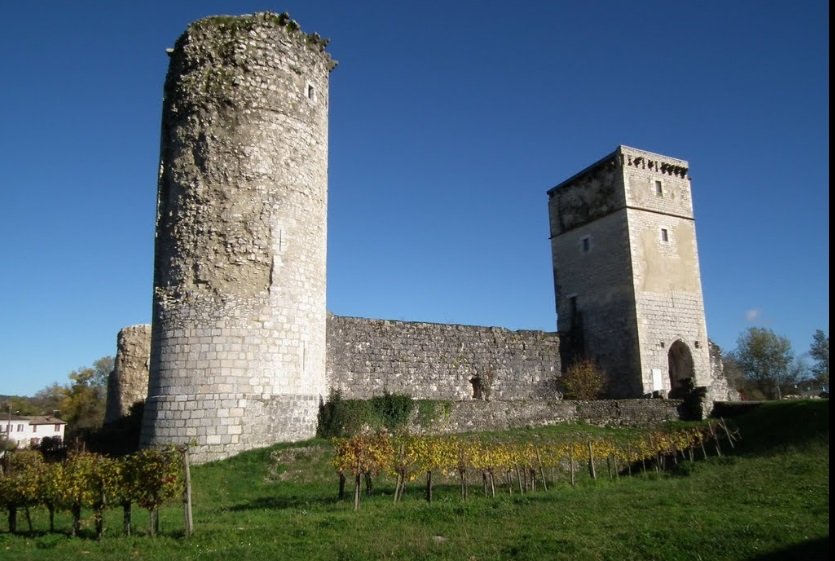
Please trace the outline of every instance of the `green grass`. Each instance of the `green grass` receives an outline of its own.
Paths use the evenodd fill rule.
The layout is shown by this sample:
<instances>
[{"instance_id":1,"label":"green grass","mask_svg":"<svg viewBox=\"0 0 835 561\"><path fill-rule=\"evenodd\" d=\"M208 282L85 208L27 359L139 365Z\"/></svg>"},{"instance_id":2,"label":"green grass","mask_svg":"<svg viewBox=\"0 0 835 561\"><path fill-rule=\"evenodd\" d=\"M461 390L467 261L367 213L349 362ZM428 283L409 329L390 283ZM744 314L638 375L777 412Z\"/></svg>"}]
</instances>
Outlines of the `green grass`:
<instances>
[{"instance_id":1,"label":"green grass","mask_svg":"<svg viewBox=\"0 0 835 561\"><path fill-rule=\"evenodd\" d=\"M193 469L195 534L190 540L182 538L182 510L173 505L162 512L162 535L154 539L144 534L148 516L140 510L133 515L139 534L131 538L119 537L120 511L109 512L107 534L99 543L88 536L73 540L64 534L46 534L46 512L34 509L34 535L11 535L0 529L0 558L18 561L79 559L148 560L363 560L367 559L430 560L736 560L823 559L828 557L829 522L829 404L828 400L767 403L733 420L744 437L733 451L724 443L725 456L680 465L674 472L592 481L585 475L573 489L564 477L547 491L508 495L505 487L496 499L485 498L475 484L466 503L459 498L457 485L451 480L436 487L434 503L424 502L420 480L412 483L402 504L392 504L393 482L379 478L374 497L363 497L360 512L353 512L350 501L336 501L337 480L329 464L332 451L327 441L319 440L255 451ZM576 432L617 435L621 429L596 429L578 424L498 434L491 438L531 438ZM56 520L61 531L70 527L65 513ZM27 528L22 515L18 525Z\"/></svg>"}]
</instances>

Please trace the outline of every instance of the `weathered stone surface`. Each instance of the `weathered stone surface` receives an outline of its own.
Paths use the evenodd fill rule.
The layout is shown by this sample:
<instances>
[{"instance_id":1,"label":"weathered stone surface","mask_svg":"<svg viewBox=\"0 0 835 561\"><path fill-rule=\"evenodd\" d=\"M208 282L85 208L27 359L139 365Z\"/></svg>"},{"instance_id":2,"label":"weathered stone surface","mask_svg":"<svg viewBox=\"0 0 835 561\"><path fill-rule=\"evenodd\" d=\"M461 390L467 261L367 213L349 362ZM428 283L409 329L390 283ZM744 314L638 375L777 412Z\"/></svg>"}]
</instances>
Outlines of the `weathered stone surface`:
<instances>
[{"instance_id":1,"label":"weathered stone surface","mask_svg":"<svg viewBox=\"0 0 835 561\"><path fill-rule=\"evenodd\" d=\"M138 402L143 402L147 397L151 332L151 326L147 324L141 324L126 327L119 331L117 338L117 349L114 362L114 369L108 377L105 423L111 423L128 414L132 405Z\"/></svg>"},{"instance_id":2,"label":"weathered stone surface","mask_svg":"<svg viewBox=\"0 0 835 561\"><path fill-rule=\"evenodd\" d=\"M363 399L388 392L406 394L419 399L480 399L509 400L554 398L556 393L556 378L560 374L558 334L538 331L513 331L501 328L343 317L330 315L328 319L328 378L330 387L341 392L344 398Z\"/></svg>"},{"instance_id":3,"label":"weathered stone surface","mask_svg":"<svg viewBox=\"0 0 835 561\"><path fill-rule=\"evenodd\" d=\"M314 436L317 405L326 395L325 358L326 317L325 298L327 170L328 77L334 63L316 36L304 34L290 18L268 13L243 16L207 18L191 24L173 48L165 85L158 194L150 380L142 433L142 445L194 443L196 461L218 459L253 447Z\"/></svg>"},{"instance_id":4,"label":"weathered stone surface","mask_svg":"<svg viewBox=\"0 0 835 561\"><path fill-rule=\"evenodd\" d=\"M570 401L547 400L503 401L484 402L478 401L451 402L428 423L421 416L419 410L415 410L409 420L410 431L417 433L454 433L545 426L568 422L583 422L600 426L639 426L652 425L679 419L681 401L660 399L636 399L628 400Z\"/></svg>"},{"instance_id":5,"label":"weathered stone surface","mask_svg":"<svg viewBox=\"0 0 835 561\"><path fill-rule=\"evenodd\" d=\"M261 13L247 16L206 18L190 25L171 50L163 108L148 390L141 441L143 445L191 443L197 463L222 458L252 448L314 436L317 407L334 388L350 398L366 398L388 391L424 398L462 400L452 415L458 428L498 428L572 420L617 423L637 418L660 420L673 416L674 402L552 402L559 369L581 354L594 358L610 376L612 396L636 397L680 389L687 377L723 396L721 364L709 358L687 162L623 146L549 192L559 336L555 333L327 316L325 309L327 205L328 79L334 64L318 35L307 35L285 14ZM114 374L112 415L123 414L128 389L139 384Z\"/></svg>"},{"instance_id":6,"label":"weathered stone surface","mask_svg":"<svg viewBox=\"0 0 835 561\"><path fill-rule=\"evenodd\" d=\"M609 376L612 397L638 397L657 392L665 394L683 388L688 377L698 386L707 386L712 381L687 161L621 146L616 151L548 192L559 331L562 335L563 361L567 366L571 356L585 355L596 360Z\"/></svg>"},{"instance_id":7,"label":"weathered stone surface","mask_svg":"<svg viewBox=\"0 0 835 561\"><path fill-rule=\"evenodd\" d=\"M707 391L707 401L710 405L715 402L736 401L740 399L739 392L730 386L724 372L721 348L710 340L709 344L711 373L711 379ZM706 416L712 412L706 411Z\"/></svg>"}]
</instances>

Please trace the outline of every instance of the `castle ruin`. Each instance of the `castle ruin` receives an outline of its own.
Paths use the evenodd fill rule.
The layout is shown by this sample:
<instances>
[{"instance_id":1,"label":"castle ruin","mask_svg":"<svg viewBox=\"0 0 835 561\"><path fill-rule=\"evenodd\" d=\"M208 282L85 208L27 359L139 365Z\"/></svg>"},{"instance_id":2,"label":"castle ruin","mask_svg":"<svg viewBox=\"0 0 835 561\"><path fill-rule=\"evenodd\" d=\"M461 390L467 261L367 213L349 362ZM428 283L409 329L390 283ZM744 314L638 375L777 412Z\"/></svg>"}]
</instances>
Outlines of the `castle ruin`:
<instances>
[{"instance_id":1,"label":"castle ruin","mask_svg":"<svg viewBox=\"0 0 835 561\"><path fill-rule=\"evenodd\" d=\"M419 398L502 404L479 416L524 421L527 402L538 419L576 419L579 406L558 404L557 381L562 366L582 355L594 358L616 378L615 395L633 398L675 390L689 377L699 386L713 383L717 364L708 353L686 162L624 147L548 192L560 333L342 317L327 314L325 307L326 260L328 76L335 65L319 35L305 33L285 14L261 13L236 17L210 17L191 24L169 52L170 62L165 84L158 192L152 327L149 339L149 380L140 445L191 444L196 463L220 459L248 449L315 436L317 409L334 389L347 398L367 398L389 390ZM587 414L595 417L642 406L614 404ZM667 419L670 408L665 405L652 414Z\"/></svg>"}]
</instances>

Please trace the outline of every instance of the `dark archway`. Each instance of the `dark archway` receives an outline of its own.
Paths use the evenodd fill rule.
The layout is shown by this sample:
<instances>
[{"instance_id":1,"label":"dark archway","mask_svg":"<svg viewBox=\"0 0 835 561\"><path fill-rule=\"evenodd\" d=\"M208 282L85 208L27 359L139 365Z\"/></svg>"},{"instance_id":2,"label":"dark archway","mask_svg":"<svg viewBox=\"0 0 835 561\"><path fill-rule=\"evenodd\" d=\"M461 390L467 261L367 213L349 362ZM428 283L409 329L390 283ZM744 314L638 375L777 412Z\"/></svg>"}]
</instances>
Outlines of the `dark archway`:
<instances>
[{"instance_id":1,"label":"dark archway","mask_svg":"<svg viewBox=\"0 0 835 561\"><path fill-rule=\"evenodd\" d=\"M669 395L672 397L681 397L692 389L695 379L694 363L690 350L686 344L680 340L676 340L670 347L668 354L668 359L669 373L671 386Z\"/></svg>"}]
</instances>

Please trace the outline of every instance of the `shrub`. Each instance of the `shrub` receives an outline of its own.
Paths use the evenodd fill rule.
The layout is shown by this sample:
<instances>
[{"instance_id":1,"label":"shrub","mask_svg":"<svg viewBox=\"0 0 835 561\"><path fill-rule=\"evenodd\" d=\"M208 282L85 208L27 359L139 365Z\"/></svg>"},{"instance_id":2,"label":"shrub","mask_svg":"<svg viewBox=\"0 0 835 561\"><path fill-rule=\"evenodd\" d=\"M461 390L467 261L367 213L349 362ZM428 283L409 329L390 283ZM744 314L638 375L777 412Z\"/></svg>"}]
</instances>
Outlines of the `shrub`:
<instances>
[{"instance_id":1,"label":"shrub","mask_svg":"<svg viewBox=\"0 0 835 561\"><path fill-rule=\"evenodd\" d=\"M371 399L371 407L376 416L379 418L385 428L391 432L395 432L405 427L414 406L413 400L410 396L401 394L393 394L385 391L383 396L376 396Z\"/></svg>"},{"instance_id":2,"label":"shrub","mask_svg":"<svg viewBox=\"0 0 835 561\"><path fill-rule=\"evenodd\" d=\"M320 405L318 414L317 437L342 437L354 435L368 429L375 430L384 428L392 432L397 431L405 427L413 407L413 402L410 396L386 392L381 396L374 397L370 400L347 400L342 398L341 392L337 390L331 392L327 402Z\"/></svg>"},{"instance_id":3,"label":"shrub","mask_svg":"<svg viewBox=\"0 0 835 561\"><path fill-rule=\"evenodd\" d=\"M560 379L560 385L562 386L564 395L566 399L587 400L592 400L599 397L604 387L605 378L603 373L594 362L586 359L575 362L571 365Z\"/></svg>"}]
</instances>

